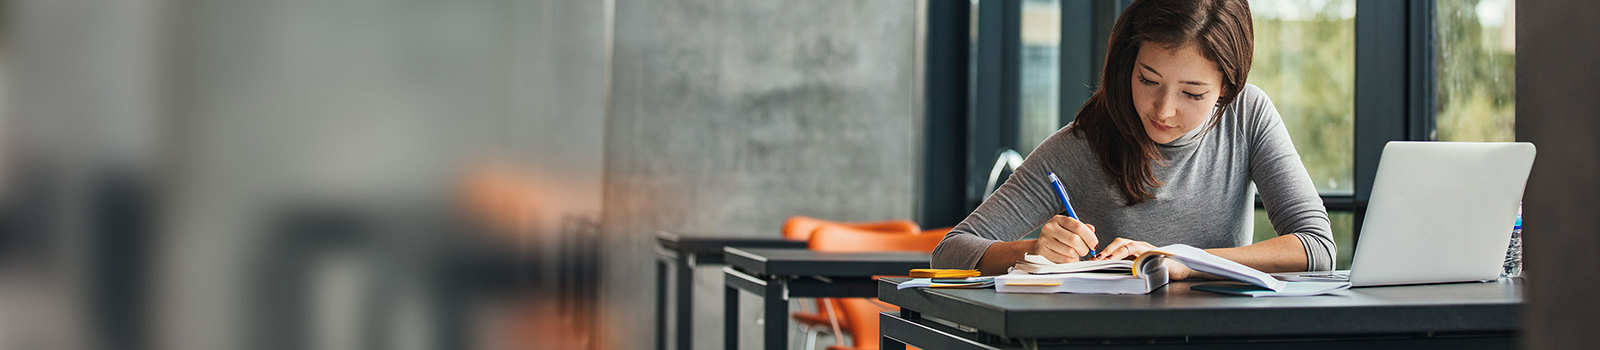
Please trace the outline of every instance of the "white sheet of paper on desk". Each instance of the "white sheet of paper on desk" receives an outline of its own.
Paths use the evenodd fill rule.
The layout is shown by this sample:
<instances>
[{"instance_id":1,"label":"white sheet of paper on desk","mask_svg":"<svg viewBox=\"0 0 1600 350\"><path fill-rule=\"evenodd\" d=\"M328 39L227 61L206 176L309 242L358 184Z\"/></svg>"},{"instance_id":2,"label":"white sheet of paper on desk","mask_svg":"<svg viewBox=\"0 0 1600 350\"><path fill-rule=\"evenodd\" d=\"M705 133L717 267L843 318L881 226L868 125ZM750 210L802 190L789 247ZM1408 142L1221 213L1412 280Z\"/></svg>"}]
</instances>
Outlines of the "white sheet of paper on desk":
<instances>
[{"instance_id":1,"label":"white sheet of paper on desk","mask_svg":"<svg viewBox=\"0 0 1600 350\"><path fill-rule=\"evenodd\" d=\"M1280 297L1321 295L1346 290L1352 286L1347 282L1285 282L1285 286L1281 290L1275 291L1254 285L1238 283L1214 283L1194 285L1190 289L1225 294L1258 297Z\"/></svg>"}]
</instances>

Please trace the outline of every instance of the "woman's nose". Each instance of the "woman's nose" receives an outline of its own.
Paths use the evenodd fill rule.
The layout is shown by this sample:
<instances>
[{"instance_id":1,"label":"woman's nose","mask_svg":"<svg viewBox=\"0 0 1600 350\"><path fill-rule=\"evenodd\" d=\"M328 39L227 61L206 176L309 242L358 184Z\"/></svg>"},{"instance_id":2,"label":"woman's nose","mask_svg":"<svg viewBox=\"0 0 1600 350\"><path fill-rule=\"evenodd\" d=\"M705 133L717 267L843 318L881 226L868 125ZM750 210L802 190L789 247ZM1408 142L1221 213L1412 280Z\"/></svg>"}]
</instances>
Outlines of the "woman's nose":
<instances>
[{"instance_id":1,"label":"woman's nose","mask_svg":"<svg viewBox=\"0 0 1600 350\"><path fill-rule=\"evenodd\" d=\"M1155 117L1160 120L1165 120L1174 117L1176 114L1176 108L1171 96L1164 96L1156 101L1156 113Z\"/></svg>"}]
</instances>

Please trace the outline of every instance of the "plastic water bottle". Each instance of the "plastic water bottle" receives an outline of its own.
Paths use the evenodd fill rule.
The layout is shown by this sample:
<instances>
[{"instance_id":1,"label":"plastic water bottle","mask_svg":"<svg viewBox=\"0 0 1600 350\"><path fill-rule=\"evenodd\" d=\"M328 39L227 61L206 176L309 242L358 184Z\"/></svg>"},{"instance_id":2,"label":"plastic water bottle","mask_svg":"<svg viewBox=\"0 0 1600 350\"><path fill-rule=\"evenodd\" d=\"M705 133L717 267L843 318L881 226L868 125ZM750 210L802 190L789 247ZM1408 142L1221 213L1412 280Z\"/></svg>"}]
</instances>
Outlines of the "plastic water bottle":
<instances>
[{"instance_id":1,"label":"plastic water bottle","mask_svg":"<svg viewBox=\"0 0 1600 350\"><path fill-rule=\"evenodd\" d=\"M1520 205L1518 214L1511 236L1506 256L1504 262L1502 276L1507 278L1520 276L1522 271L1522 240L1521 236L1522 224L1522 215Z\"/></svg>"}]
</instances>

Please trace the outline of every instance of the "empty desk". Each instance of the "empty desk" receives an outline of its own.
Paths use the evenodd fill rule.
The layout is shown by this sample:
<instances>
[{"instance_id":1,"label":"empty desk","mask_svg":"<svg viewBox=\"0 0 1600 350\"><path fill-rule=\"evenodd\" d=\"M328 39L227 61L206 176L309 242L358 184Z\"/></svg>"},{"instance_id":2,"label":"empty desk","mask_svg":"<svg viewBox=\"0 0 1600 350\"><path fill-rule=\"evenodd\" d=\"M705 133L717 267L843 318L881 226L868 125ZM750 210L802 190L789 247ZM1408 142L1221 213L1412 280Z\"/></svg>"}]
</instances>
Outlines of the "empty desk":
<instances>
[{"instance_id":1,"label":"empty desk","mask_svg":"<svg viewBox=\"0 0 1600 350\"><path fill-rule=\"evenodd\" d=\"M882 349L903 349L906 344L928 349L1068 348L1102 346L1121 348L1167 348L1178 347L1239 349L1300 348L1514 348L1521 300L1521 279L1490 282L1359 288L1324 296L1257 298L1224 295L1188 289L1198 282L1175 282L1148 295L1012 294L996 293L994 289L895 289L904 279L885 279L879 283L879 299L902 308L900 314L880 313Z\"/></svg>"},{"instance_id":2,"label":"empty desk","mask_svg":"<svg viewBox=\"0 0 1600 350\"><path fill-rule=\"evenodd\" d=\"M768 247L805 249L807 242L786 240L779 238L764 238L732 237L701 235L684 235L668 232L658 232L657 298L657 349L666 349L667 286L669 265L676 266L677 312L677 331L676 348L682 350L691 349L693 289L693 272L695 267L700 265L723 264L724 247Z\"/></svg>"},{"instance_id":3,"label":"empty desk","mask_svg":"<svg viewBox=\"0 0 1600 350\"><path fill-rule=\"evenodd\" d=\"M732 350L738 348L739 310L739 290L747 290L762 298L764 311L764 349L784 349L787 345L789 309L789 297L872 297L877 295L877 284L870 276L889 275L906 275L912 269L929 267L930 254L901 252L854 253L819 252L802 249L766 249L725 247L726 272L725 311L725 347Z\"/></svg>"}]
</instances>

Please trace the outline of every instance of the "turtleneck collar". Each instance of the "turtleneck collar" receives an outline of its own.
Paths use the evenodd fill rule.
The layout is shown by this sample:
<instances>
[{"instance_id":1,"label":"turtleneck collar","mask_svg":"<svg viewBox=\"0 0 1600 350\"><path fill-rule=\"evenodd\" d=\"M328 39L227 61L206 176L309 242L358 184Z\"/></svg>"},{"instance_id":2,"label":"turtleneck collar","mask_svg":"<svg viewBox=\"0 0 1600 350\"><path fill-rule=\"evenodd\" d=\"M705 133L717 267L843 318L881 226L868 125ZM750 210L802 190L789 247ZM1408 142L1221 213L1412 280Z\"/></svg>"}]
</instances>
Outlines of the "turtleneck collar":
<instances>
[{"instance_id":1,"label":"turtleneck collar","mask_svg":"<svg viewBox=\"0 0 1600 350\"><path fill-rule=\"evenodd\" d=\"M1200 125L1183 135L1167 143L1158 143L1158 145L1165 147L1181 147L1193 144L1196 140L1200 139L1203 129L1205 129L1205 125Z\"/></svg>"}]
</instances>

